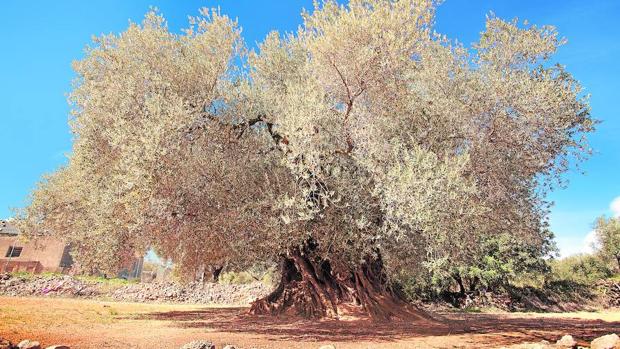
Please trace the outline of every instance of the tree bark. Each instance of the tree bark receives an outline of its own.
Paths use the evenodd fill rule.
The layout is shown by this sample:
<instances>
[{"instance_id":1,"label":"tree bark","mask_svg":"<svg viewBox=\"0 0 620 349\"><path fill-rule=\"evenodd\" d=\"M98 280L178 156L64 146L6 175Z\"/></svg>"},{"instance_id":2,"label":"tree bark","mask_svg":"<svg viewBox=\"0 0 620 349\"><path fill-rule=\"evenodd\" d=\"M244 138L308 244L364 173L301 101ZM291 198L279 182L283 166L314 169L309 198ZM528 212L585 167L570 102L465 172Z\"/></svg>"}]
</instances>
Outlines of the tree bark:
<instances>
[{"instance_id":1,"label":"tree bark","mask_svg":"<svg viewBox=\"0 0 620 349\"><path fill-rule=\"evenodd\" d=\"M277 288L270 294L264 298L256 300L251 306L250 313L258 315L277 315L286 314L302 316L308 318L323 318L342 319L346 317L365 318L376 320L410 319L414 318L430 320L430 316L409 304L388 285L381 258L367 258L366 262L354 269L348 268L334 268L329 261L318 258L297 249L283 257L280 264L281 278Z\"/></svg>"},{"instance_id":2,"label":"tree bark","mask_svg":"<svg viewBox=\"0 0 620 349\"><path fill-rule=\"evenodd\" d=\"M224 266L216 266L212 267L212 281L216 283L219 281L219 278L224 268Z\"/></svg>"},{"instance_id":3,"label":"tree bark","mask_svg":"<svg viewBox=\"0 0 620 349\"><path fill-rule=\"evenodd\" d=\"M479 284L480 280L478 276L475 276L471 282L470 285L470 292L473 292L477 290L478 282Z\"/></svg>"},{"instance_id":4,"label":"tree bark","mask_svg":"<svg viewBox=\"0 0 620 349\"><path fill-rule=\"evenodd\" d=\"M453 278L457 283L459 287L459 295L461 296L465 296L465 292L466 293L462 278L461 278L460 274L456 273L453 276Z\"/></svg>"}]
</instances>

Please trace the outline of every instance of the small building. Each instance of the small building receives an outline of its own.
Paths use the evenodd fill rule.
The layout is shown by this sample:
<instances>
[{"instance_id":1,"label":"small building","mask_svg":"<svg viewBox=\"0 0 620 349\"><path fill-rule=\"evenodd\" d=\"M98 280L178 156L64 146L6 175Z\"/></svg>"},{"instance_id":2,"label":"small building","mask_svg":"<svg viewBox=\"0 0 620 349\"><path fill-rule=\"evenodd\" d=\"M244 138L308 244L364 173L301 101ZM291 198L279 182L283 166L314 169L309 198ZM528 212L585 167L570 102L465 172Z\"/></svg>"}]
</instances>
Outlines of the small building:
<instances>
[{"instance_id":1,"label":"small building","mask_svg":"<svg viewBox=\"0 0 620 349\"><path fill-rule=\"evenodd\" d=\"M53 237L42 237L32 241L26 241L22 238L18 229L7 220L0 220L0 272L17 272L19 271L37 273L45 272L62 273L66 273L70 270L74 263L70 253L71 249L71 245L63 241ZM128 265L118 272L118 277L129 279L140 279L142 273L143 261L143 257L138 257Z\"/></svg>"},{"instance_id":2,"label":"small building","mask_svg":"<svg viewBox=\"0 0 620 349\"><path fill-rule=\"evenodd\" d=\"M38 239L32 242L26 242L21 238L19 230L7 220L0 220L0 272L10 272L21 271L37 273L44 272L65 272L74 264L70 254L70 246L64 242L57 239L46 237Z\"/></svg>"}]
</instances>

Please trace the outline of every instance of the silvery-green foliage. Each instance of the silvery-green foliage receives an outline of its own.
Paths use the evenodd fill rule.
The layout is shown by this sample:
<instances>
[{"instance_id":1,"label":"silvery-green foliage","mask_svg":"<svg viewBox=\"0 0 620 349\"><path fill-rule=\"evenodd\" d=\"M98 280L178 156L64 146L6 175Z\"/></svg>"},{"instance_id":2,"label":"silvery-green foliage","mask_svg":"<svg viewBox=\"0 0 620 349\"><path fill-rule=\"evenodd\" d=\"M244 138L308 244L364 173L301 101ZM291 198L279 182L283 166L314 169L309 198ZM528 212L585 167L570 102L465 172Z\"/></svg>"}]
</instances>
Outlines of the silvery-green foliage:
<instances>
[{"instance_id":1,"label":"silvery-green foliage","mask_svg":"<svg viewBox=\"0 0 620 349\"><path fill-rule=\"evenodd\" d=\"M183 35L170 34L161 15L150 11L142 24L132 24L125 33L97 38L83 60L75 63L78 78L71 96L75 141L69 165L40 186L24 216L35 226L47 226L72 240L88 241L94 250L120 246L128 252L152 246L189 270L197 266L229 262L244 265L276 258L310 242L316 252L337 266L352 266L380 254L392 273L444 261L468 261L468 247L483 237L507 232L521 239L535 239L546 227L546 191L559 182L572 160L580 160L590 152L585 137L595 126L580 86L562 66L552 64L553 54L562 41L552 27L536 27L489 17L480 41L471 50L433 31L435 0L351 0L347 6L328 0L303 13L304 23L294 34L270 33L255 52L245 52L236 23L216 12L204 11ZM238 70L232 63L237 54L245 64Z\"/></svg>"}]
</instances>

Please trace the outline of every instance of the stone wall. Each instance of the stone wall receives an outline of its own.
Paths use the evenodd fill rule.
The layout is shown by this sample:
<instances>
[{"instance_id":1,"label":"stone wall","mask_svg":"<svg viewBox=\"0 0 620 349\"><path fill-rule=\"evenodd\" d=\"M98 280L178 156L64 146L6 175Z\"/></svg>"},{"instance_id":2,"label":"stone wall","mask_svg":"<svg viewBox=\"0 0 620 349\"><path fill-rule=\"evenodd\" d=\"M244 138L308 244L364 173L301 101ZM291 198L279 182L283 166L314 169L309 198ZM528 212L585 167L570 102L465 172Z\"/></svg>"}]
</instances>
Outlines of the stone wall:
<instances>
[{"instance_id":1,"label":"stone wall","mask_svg":"<svg viewBox=\"0 0 620 349\"><path fill-rule=\"evenodd\" d=\"M201 283L195 282L184 284L173 282L155 282L151 283L121 282L114 280L91 279L66 275L14 275L6 273L0 275L0 295L22 297L26 296L51 297L84 298L121 301L136 302L204 304L239 305L247 305L258 298L265 297L273 288L260 282L254 282L247 284L235 284Z\"/></svg>"}]
</instances>

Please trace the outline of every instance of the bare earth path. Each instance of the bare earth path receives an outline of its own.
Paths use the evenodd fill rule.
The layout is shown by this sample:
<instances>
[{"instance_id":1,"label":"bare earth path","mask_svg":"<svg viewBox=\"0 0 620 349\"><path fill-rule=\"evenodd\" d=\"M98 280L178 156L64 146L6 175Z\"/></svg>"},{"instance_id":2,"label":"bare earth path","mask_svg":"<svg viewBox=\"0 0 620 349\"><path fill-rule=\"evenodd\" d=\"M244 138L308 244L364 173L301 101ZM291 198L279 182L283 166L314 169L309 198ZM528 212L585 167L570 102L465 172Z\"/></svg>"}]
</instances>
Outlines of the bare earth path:
<instances>
[{"instance_id":1,"label":"bare earth path","mask_svg":"<svg viewBox=\"0 0 620 349\"><path fill-rule=\"evenodd\" d=\"M571 334L581 342L597 336L614 332L620 333L620 311L596 313L542 314L441 314L450 321L451 326L432 326L416 323L401 323L377 324L360 321L335 321L313 322L296 319L277 319L245 315L246 308L219 308L205 306L122 303L72 299L0 297L0 336L15 342L26 338L41 341L43 345L66 344L74 348L178 348L184 343L198 339L212 340L220 348L225 344L233 344L239 348L317 348L323 344L334 344L338 348L490 348L525 342L537 342L544 339L554 341L566 333Z\"/></svg>"}]
</instances>

